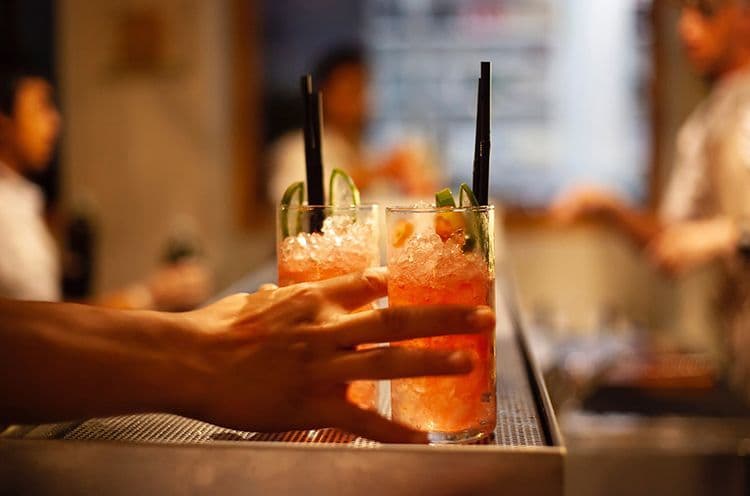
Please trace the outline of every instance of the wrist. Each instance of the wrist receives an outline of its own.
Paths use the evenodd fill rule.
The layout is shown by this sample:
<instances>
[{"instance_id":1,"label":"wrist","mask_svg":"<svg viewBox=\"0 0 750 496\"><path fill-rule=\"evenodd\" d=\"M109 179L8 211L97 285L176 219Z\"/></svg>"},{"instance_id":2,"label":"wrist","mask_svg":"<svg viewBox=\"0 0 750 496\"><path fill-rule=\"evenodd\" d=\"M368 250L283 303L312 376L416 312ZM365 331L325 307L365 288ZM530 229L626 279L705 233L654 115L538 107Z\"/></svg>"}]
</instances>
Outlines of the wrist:
<instances>
[{"instance_id":1,"label":"wrist","mask_svg":"<svg viewBox=\"0 0 750 496\"><path fill-rule=\"evenodd\" d=\"M207 345L208 335L198 331L187 313L143 312L149 314L150 323L148 331L153 337L151 354L155 359L142 369L141 377L145 390L149 392L151 406L150 410L195 417L195 412L199 410L199 401L205 394L210 369L204 355Z\"/></svg>"}]
</instances>

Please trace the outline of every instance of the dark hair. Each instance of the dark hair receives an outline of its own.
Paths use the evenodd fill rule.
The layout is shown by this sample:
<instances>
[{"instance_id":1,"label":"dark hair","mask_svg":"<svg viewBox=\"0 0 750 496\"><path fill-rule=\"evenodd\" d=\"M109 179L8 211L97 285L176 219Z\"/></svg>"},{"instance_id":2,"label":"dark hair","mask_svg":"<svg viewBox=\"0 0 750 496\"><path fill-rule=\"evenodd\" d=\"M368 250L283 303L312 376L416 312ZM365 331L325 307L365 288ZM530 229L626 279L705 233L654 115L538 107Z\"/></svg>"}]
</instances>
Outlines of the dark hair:
<instances>
[{"instance_id":1,"label":"dark hair","mask_svg":"<svg viewBox=\"0 0 750 496\"><path fill-rule=\"evenodd\" d=\"M356 65L365 66L365 56L364 51L361 45L356 43L347 43L338 45L326 52L316 63L313 75L318 85L322 85L326 83L336 69L344 65Z\"/></svg>"}]
</instances>

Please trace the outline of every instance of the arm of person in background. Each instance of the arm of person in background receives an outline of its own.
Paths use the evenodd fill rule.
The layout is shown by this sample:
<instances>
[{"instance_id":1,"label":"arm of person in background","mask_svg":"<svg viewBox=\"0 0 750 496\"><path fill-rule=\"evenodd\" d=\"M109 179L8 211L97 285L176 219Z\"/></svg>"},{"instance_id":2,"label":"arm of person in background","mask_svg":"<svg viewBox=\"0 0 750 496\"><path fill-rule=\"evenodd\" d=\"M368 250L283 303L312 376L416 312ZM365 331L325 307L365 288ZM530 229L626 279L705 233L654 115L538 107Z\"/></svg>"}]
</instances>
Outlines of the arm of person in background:
<instances>
[{"instance_id":1,"label":"arm of person in background","mask_svg":"<svg viewBox=\"0 0 750 496\"><path fill-rule=\"evenodd\" d=\"M426 442L426 435L390 421L371 411L362 410L346 400L346 383L353 380L467 373L473 367L468 353L395 347L356 350L357 345L444 334L489 331L494 325L494 315L488 307L440 306L392 308L349 313L386 293L386 272L377 269L325 281L234 295L197 311L175 314L144 311L122 311L70 304L40 303L0 300L0 422L33 423L130 413L159 411L184 415L231 428L258 431L275 431L333 426L376 440L387 442Z\"/></svg>"},{"instance_id":2,"label":"arm of person in background","mask_svg":"<svg viewBox=\"0 0 750 496\"><path fill-rule=\"evenodd\" d=\"M371 161L363 161L349 164L349 174L354 182L361 191L368 191L377 183L384 180L389 180L389 185L395 185L402 193L408 193L412 189L406 181L409 175L407 170L411 162L407 154L398 149L379 161L375 160Z\"/></svg>"},{"instance_id":3,"label":"arm of person in background","mask_svg":"<svg viewBox=\"0 0 750 496\"><path fill-rule=\"evenodd\" d=\"M366 190L377 180L386 179L399 188L401 193L411 196L432 196L437 190L440 183L440 174L434 164L430 151L426 145L413 139L396 148L384 157L372 164L354 164L351 168L351 175L354 181L362 190Z\"/></svg>"},{"instance_id":4,"label":"arm of person in background","mask_svg":"<svg viewBox=\"0 0 750 496\"><path fill-rule=\"evenodd\" d=\"M646 246L646 254L652 263L667 274L674 276L683 274L691 270L707 264L719 258L734 254L739 240L739 231L736 222L727 216L719 216L710 219L679 222L666 227Z\"/></svg>"},{"instance_id":5,"label":"arm of person in background","mask_svg":"<svg viewBox=\"0 0 750 496\"><path fill-rule=\"evenodd\" d=\"M654 214L650 212L637 210L628 205L614 194L599 189L586 187L577 189L565 194L554 202L550 210L551 215L555 221L565 224L569 224L584 219L594 219L601 220L621 231L640 247L644 247L657 237L662 230L662 225Z\"/></svg>"},{"instance_id":6,"label":"arm of person in background","mask_svg":"<svg viewBox=\"0 0 750 496\"><path fill-rule=\"evenodd\" d=\"M570 223L583 219L600 219L617 228L631 238L639 247L643 248L650 262L668 275L676 276L721 257L733 253L739 236L736 224L727 216L720 216L704 220L687 220L664 225L651 213L633 209L613 195L600 190L588 188L578 190L563 197L552 206L551 213L554 219L562 223Z\"/></svg>"},{"instance_id":7,"label":"arm of person in background","mask_svg":"<svg viewBox=\"0 0 750 496\"><path fill-rule=\"evenodd\" d=\"M712 193L719 214L707 219L679 221L667 226L647 249L651 259L661 268L671 274L680 274L718 259L736 256L743 229L748 229L750 218L750 106L739 104L737 112L724 115L722 132L710 142L710 176L702 180L711 185ZM689 180L679 184L684 189L690 186Z\"/></svg>"},{"instance_id":8,"label":"arm of person in background","mask_svg":"<svg viewBox=\"0 0 750 496\"><path fill-rule=\"evenodd\" d=\"M391 178L399 184L404 194L412 196L432 196L439 188L440 181L439 172L428 159L429 153L425 150L420 150L419 146L407 144L394 150L380 165L383 175Z\"/></svg>"}]
</instances>

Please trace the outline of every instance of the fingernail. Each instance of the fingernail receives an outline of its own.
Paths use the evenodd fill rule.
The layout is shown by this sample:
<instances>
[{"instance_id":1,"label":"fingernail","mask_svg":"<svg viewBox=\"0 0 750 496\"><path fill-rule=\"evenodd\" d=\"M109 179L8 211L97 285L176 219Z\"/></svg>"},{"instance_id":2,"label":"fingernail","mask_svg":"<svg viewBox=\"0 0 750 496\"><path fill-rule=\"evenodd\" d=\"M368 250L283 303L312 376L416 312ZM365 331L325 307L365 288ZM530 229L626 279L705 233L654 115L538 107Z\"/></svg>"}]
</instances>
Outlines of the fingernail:
<instances>
[{"instance_id":1,"label":"fingernail","mask_svg":"<svg viewBox=\"0 0 750 496\"><path fill-rule=\"evenodd\" d=\"M487 328L495 326L495 315L493 311L488 307L482 307L469 314L468 321L471 326L478 328Z\"/></svg>"},{"instance_id":2,"label":"fingernail","mask_svg":"<svg viewBox=\"0 0 750 496\"><path fill-rule=\"evenodd\" d=\"M469 371L473 368L473 364L471 356L469 353L462 351L453 351L448 357L448 362L453 366L457 368L462 370Z\"/></svg>"}]
</instances>

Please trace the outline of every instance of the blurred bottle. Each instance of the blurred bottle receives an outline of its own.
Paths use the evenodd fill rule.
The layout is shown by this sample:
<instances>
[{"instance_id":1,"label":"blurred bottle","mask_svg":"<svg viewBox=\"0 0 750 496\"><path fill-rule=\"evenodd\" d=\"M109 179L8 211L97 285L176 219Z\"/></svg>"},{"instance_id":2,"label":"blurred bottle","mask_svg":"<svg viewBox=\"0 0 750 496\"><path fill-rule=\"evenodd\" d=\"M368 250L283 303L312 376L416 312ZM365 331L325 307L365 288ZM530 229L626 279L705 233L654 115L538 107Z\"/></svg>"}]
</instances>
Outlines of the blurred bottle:
<instances>
[{"instance_id":1,"label":"blurred bottle","mask_svg":"<svg viewBox=\"0 0 750 496\"><path fill-rule=\"evenodd\" d=\"M213 273L207 264L203 252L196 224L192 218L184 216L176 218L170 231L161 256L161 266L151 276L147 284L150 291L153 306L158 309L169 311L184 311L189 310L206 301L213 291Z\"/></svg>"},{"instance_id":2,"label":"blurred bottle","mask_svg":"<svg viewBox=\"0 0 750 496\"><path fill-rule=\"evenodd\" d=\"M82 300L90 297L93 292L93 285L95 261L95 248L97 237L97 231L92 210L82 204L74 208L64 228L62 243L62 283L63 299L68 300Z\"/></svg>"},{"instance_id":3,"label":"blurred bottle","mask_svg":"<svg viewBox=\"0 0 750 496\"><path fill-rule=\"evenodd\" d=\"M171 229L165 245L162 257L162 263L166 265L176 264L182 261L199 259L202 255L202 251L195 223L190 217L182 216L176 219Z\"/></svg>"}]
</instances>

